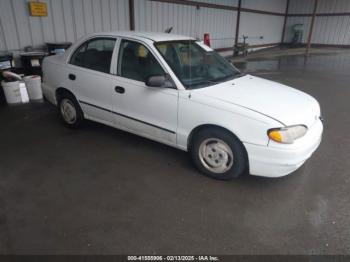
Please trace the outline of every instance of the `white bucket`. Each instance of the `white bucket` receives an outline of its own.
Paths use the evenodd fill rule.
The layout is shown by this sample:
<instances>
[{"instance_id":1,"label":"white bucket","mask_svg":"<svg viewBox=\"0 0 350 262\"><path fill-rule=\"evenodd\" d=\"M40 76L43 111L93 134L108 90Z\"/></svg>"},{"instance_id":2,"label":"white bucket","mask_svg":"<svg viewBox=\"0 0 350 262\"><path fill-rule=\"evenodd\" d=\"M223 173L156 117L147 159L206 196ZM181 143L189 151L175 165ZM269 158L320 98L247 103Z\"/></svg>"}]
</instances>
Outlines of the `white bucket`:
<instances>
[{"instance_id":1,"label":"white bucket","mask_svg":"<svg viewBox=\"0 0 350 262\"><path fill-rule=\"evenodd\" d=\"M21 103L22 101L20 87L20 83L19 81L9 82L2 81L1 84L3 88L7 103L10 104Z\"/></svg>"},{"instance_id":2,"label":"white bucket","mask_svg":"<svg viewBox=\"0 0 350 262\"><path fill-rule=\"evenodd\" d=\"M27 76L22 79L24 80L28 93L30 101L31 100L39 100L43 99L43 97L41 85L41 77L39 76L33 75L35 76Z\"/></svg>"}]
</instances>

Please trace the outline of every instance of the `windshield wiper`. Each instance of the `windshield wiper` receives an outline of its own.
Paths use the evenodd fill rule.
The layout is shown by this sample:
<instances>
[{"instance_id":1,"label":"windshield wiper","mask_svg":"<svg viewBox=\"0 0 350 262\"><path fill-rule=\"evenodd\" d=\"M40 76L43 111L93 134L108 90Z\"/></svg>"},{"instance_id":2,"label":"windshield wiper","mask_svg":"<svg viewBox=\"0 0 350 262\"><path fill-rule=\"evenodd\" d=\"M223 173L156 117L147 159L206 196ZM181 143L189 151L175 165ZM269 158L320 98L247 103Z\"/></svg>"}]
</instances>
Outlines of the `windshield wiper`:
<instances>
[{"instance_id":1,"label":"windshield wiper","mask_svg":"<svg viewBox=\"0 0 350 262\"><path fill-rule=\"evenodd\" d=\"M236 78L238 78L242 77L246 75L245 73L241 73L239 74L238 74Z\"/></svg>"},{"instance_id":2,"label":"windshield wiper","mask_svg":"<svg viewBox=\"0 0 350 262\"><path fill-rule=\"evenodd\" d=\"M241 77L245 74L240 73L240 74L229 75L224 77L219 78L210 80L211 81L218 83L220 83L234 79L240 77Z\"/></svg>"},{"instance_id":3,"label":"windshield wiper","mask_svg":"<svg viewBox=\"0 0 350 262\"><path fill-rule=\"evenodd\" d=\"M189 89L195 89L199 88L206 87L208 86L204 84L218 84L241 77L245 75L244 73L240 73L236 75L231 75L220 78L209 80L211 79L201 81L201 82L196 83L191 85L186 88Z\"/></svg>"},{"instance_id":4,"label":"windshield wiper","mask_svg":"<svg viewBox=\"0 0 350 262\"><path fill-rule=\"evenodd\" d=\"M208 80L205 80L194 84L192 84L186 88L189 89L195 89L209 86L205 84L217 84L219 83Z\"/></svg>"}]
</instances>

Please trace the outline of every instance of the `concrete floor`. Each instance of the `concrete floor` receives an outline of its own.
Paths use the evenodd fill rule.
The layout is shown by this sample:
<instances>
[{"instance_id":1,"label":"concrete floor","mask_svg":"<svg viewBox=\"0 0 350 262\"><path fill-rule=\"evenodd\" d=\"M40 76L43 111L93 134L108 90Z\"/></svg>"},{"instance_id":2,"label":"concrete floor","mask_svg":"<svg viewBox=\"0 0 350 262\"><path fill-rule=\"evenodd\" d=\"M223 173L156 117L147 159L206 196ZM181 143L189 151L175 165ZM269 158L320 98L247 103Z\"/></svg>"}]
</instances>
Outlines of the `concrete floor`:
<instances>
[{"instance_id":1,"label":"concrete floor","mask_svg":"<svg viewBox=\"0 0 350 262\"><path fill-rule=\"evenodd\" d=\"M187 154L160 144L95 123L88 123L82 130L72 131L63 127L57 119L55 108L45 103L5 107L0 108L0 253L23 254L216 254L350 254L350 131L350 100L350 53L344 51L340 54L324 55L312 55L306 62L302 56L286 56L269 60L258 58L240 66L246 71L293 86L314 96L320 102L325 120L324 139L319 149L303 167L290 176L277 179L271 179L248 176L229 182L216 181L200 175L193 167Z\"/></svg>"}]
</instances>

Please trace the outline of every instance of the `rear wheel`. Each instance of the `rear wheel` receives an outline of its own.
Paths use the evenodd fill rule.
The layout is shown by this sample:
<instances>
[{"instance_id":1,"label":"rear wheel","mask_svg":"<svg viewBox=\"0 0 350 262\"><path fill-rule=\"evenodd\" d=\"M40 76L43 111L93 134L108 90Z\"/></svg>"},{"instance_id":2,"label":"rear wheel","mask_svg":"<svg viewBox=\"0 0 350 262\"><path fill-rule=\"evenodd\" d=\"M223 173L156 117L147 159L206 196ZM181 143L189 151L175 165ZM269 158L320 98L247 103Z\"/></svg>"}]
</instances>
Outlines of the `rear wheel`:
<instances>
[{"instance_id":1,"label":"rear wheel","mask_svg":"<svg viewBox=\"0 0 350 262\"><path fill-rule=\"evenodd\" d=\"M194 163L199 170L206 175L212 178L222 180L228 180L241 176L247 169L248 163L244 146L239 139L227 131L217 128L209 128L199 131L195 136L192 144L191 155Z\"/></svg>"},{"instance_id":2,"label":"rear wheel","mask_svg":"<svg viewBox=\"0 0 350 262\"><path fill-rule=\"evenodd\" d=\"M74 96L68 93L61 95L58 102L59 110L60 117L64 124L66 126L73 129L79 128L82 124L84 119L83 113L79 105Z\"/></svg>"}]
</instances>

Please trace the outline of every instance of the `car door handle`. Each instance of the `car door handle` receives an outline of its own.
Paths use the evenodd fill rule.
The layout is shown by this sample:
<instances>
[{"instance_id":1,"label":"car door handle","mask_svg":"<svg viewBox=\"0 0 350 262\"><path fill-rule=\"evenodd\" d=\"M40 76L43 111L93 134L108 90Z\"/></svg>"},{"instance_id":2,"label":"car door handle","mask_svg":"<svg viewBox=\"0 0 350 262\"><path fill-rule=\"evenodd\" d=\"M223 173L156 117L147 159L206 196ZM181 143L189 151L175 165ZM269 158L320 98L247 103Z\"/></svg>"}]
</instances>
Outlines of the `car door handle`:
<instances>
[{"instance_id":1,"label":"car door handle","mask_svg":"<svg viewBox=\"0 0 350 262\"><path fill-rule=\"evenodd\" d=\"M76 78L77 77L73 74L69 74L68 76L70 80L75 80Z\"/></svg>"},{"instance_id":2,"label":"car door handle","mask_svg":"<svg viewBox=\"0 0 350 262\"><path fill-rule=\"evenodd\" d=\"M115 89L116 92L121 94L125 93L125 89L124 88L120 86L116 86Z\"/></svg>"}]
</instances>

